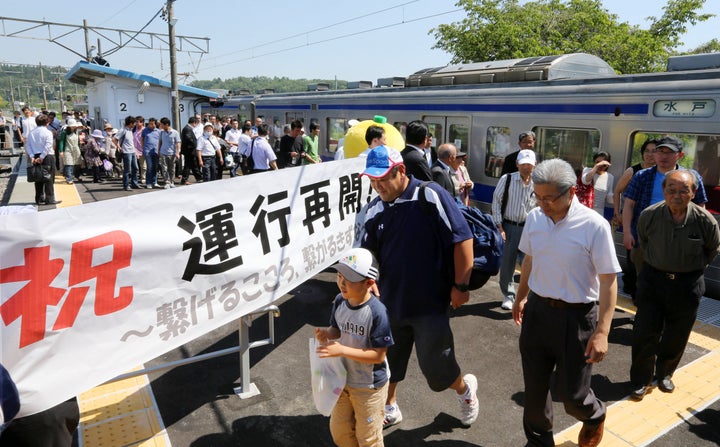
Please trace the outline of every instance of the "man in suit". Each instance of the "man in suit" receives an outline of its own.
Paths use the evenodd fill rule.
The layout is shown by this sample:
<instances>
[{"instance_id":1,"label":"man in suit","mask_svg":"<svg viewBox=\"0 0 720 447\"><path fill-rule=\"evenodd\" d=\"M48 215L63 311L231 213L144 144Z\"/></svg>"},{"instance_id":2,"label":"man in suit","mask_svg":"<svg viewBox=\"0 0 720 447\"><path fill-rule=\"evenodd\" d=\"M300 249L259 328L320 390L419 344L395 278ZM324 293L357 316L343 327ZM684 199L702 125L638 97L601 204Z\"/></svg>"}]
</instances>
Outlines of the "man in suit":
<instances>
[{"instance_id":1,"label":"man in suit","mask_svg":"<svg viewBox=\"0 0 720 447\"><path fill-rule=\"evenodd\" d=\"M430 152L426 147L427 138L429 131L427 124L420 120L409 122L406 128L406 147L401 153L407 174L421 181L428 181L432 180L432 176L430 168L431 164Z\"/></svg>"},{"instance_id":2,"label":"man in suit","mask_svg":"<svg viewBox=\"0 0 720 447\"><path fill-rule=\"evenodd\" d=\"M189 183L188 180L191 171L194 176L197 183L202 181L202 176L197 166L196 154L197 140L195 129L198 124L198 118L195 116L191 116L188 121L188 124L181 130L181 154L183 158L183 166L181 182L182 185Z\"/></svg>"},{"instance_id":3,"label":"man in suit","mask_svg":"<svg viewBox=\"0 0 720 447\"><path fill-rule=\"evenodd\" d=\"M451 196L457 200L458 194L459 184L455 176L455 171L459 165L459 160L457 156L457 149L455 145L451 143L444 143L438 147L438 159L433 164L431 168L432 180L440 185L449 192Z\"/></svg>"},{"instance_id":4,"label":"man in suit","mask_svg":"<svg viewBox=\"0 0 720 447\"><path fill-rule=\"evenodd\" d=\"M518 168L516 162L520 151L525 149L534 150L536 134L532 131L526 131L519 134L518 150L507 155L503 161L502 175L517 172Z\"/></svg>"}]
</instances>

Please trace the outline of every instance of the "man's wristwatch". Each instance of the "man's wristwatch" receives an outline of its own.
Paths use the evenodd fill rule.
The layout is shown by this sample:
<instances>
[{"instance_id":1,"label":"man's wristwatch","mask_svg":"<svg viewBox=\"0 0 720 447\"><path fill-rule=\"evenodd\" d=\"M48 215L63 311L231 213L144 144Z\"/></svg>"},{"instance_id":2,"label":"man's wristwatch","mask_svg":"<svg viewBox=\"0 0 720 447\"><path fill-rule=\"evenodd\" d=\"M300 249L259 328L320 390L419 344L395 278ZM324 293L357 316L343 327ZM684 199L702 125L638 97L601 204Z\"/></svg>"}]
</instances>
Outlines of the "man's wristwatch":
<instances>
[{"instance_id":1,"label":"man's wristwatch","mask_svg":"<svg viewBox=\"0 0 720 447\"><path fill-rule=\"evenodd\" d=\"M452 285L461 292L467 292L469 289L469 284L465 283L461 284L455 283Z\"/></svg>"}]
</instances>

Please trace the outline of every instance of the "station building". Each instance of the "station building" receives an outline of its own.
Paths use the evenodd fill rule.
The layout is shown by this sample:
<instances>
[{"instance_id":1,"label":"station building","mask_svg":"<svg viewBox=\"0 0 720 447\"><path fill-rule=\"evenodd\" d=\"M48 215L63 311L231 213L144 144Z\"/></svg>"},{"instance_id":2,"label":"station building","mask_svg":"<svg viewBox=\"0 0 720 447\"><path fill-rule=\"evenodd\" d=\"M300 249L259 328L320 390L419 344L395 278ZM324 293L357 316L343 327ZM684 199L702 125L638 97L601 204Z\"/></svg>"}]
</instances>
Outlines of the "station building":
<instances>
[{"instance_id":1,"label":"station building","mask_svg":"<svg viewBox=\"0 0 720 447\"><path fill-rule=\"evenodd\" d=\"M88 117L92 119L93 125L100 129L106 120L114 127L119 129L123 127L127 115L160 118L167 117L173 120L171 111L172 99L171 82L151 76L132 72L116 68L80 61L65 76L69 81L86 87L88 108ZM196 111L200 111L199 104L218 97L216 92L178 84L180 116L181 123L172 123L172 127L179 130Z\"/></svg>"}]
</instances>

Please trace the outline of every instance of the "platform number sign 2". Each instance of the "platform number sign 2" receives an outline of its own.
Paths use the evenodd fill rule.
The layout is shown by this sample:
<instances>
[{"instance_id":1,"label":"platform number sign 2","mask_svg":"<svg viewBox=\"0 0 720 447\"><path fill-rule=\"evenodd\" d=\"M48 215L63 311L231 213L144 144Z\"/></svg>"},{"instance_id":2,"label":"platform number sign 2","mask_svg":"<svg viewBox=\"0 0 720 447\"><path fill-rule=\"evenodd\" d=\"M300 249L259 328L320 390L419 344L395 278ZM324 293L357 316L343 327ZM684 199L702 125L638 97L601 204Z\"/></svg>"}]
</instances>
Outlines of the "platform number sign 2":
<instances>
[{"instance_id":1,"label":"platform number sign 2","mask_svg":"<svg viewBox=\"0 0 720 447\"><path fill-rule=\"evenodd\" d=\"M127 112L127 103L123 102L120 102L119 105L119 111L122 112Z\"/></svg>"}]
</instances>

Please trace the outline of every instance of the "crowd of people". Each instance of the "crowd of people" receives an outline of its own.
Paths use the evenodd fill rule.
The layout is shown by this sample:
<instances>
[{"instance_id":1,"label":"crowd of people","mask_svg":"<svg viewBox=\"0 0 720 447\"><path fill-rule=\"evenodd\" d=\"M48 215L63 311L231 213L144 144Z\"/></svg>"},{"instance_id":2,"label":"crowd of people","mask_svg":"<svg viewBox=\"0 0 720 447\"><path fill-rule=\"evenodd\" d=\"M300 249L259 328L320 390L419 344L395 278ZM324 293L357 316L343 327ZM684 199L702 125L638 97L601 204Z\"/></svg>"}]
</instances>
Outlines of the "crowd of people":
<instances>
[{"instance_id":1,"label":"crowd of people","mask_svg":"<svg viewBox=\"0 0 720 447\"><path fill-rule=\"evenodd\" d=\"M538 162L533 131L519 134L519 148L496 187L492 203L492 217L506 243L498 282L503 296L501 305L521 328L519 343L525 388L523 429L530 445L554 446L551 389L552 379L567 412L583 423L577 443L583 447L596 447L602 439L606 409L591 388L592 365L605 359L617 295L617 275L621 270L615 250L610 221L603 216L606 204L614 207L613 223L623 225L623 242L631 260L622 278L637 307L633 332L630 398L640 401L654 385L667 394L675 390L672 378L684 351L704 289L703 271L720 251L720 231L714 218L702 205L707 201L700 173L677 165L683 154L681 140L671 137L647 141L642 147L643 162L626 170L616 184L608 169L612 161L605 151L592 155L593 165L577 173L567 161L551 159ZM347 383L331 417L331 434L338 445L383 445L382 429L402 422L398 386L404 379L413 348L429 388L436 392L452 389L460 407L459 420L469 426L478 418L477 377L463 372L457 360L448 310L467 304L473 259L472 234L459 208L469 205L473 184L464 165L469 155L448 142L433 148L428 124L418 119L406 124L406 148L388 148L382 126L367 127L364 172L377 196L358 212L356 246L335 265L340 293L334 300L329 327L316 329L320 357L344 357L348 371ZM39 114L20 136L31 162L55 169L54 139L67 183L77 181L84 168L100 183L105 176L122 175L124 189L161 187L174 189L177 176L182 184L219 180L227 169L229 177L322 162L318 149L319 124L311 122L307 136L301 121L293 121L280 132L278 124L192 115L180 132L171 128L169 118L126 117L123 129L89 130L79 117L69 117L55 130L50 130L50 115ZM36 186L37 203L57 203L50 184ZM581 203L579 191L591 186L595 203ZM514 278L518 261L521 267L517 285Z\"/></svg>"},{"instance_id":2,"label":"crowd of people","mask_svg":"<svg viewBox=\"0 0 720 447\"><path fill-rule=\"evenodd\" d=\"M53 178L56 171L61 172L67 184L85 181L100 183L113 179L122 179L122 188L127 191L142 188L171 189L178 184L189 185L191 173L196 183L222 179L224 175L232 177L297 165L321 162L318 150L319 125L311 123L309 135L304 135L303 123L295 121L285 126L285 136L277 121L271 126L259 118L241 123L236 119L227 117L220 119L213 115L194 114L180 131L173 129L169 118L125 116L122 129L115 129L107 120L97 126L81 112L64 112L59 119L54 112L32 110L26 106L21 112L15 112L15 118L11 121L0 116L0 125L12 126L15 149L28 151L28 138L39 122L46 122L42 125L52 136L52 147L31 149L34 158L45 160L44 152L51 156L45 163L54 165ZM45 182L36 187L48 190L36 194L36 204L56 204L51 184ZM34 157L44 151L43 156Z\"/></svg>"},{"instance_id":3,"label":"crowd of people","mask_svg":"<svg viewBox=\"0 0 720 447\"><path fill-rule=\"evenodd\" d=\"M701 176L695 171L679 167L683 142L670 136L643 145L644 164L627 172L613 191L613 178L607 171L611 161L607 152L593 154L593 165L578 174L568 162L554 158L537 163L533 132L522 132L513 168L501 177L493 196L492 216L506 242L499 282L504 297L501 307L512 311L513 320L522 327L519 342L525 388L523 427L529 446L554 446L551 382L567 412L582 422L577 445L584 447L598 446L603 436L607 408L591 389L592 365L602 361L608 353L608 338L617 299L617 275L620 271L610 223L604 216L605 205L615 205L614 221L624 223L624 245L632 253L638 285L629 285L637 296L630 368L630 398L640 401L652 386L668 394L676 389L672 377L686 347L704 288L704 270L720 251L720 231L714 217L704 207L705 198ZM357 244L368 252L354 252L336 265L340 293L334 302L330 328L317 330L320 356L345 358L347 363L373 364L383 372L376 381L348 382L331 417L331 432L337 445L382 445L382 428L402 422L397 390L404 377L413 345L422 374L433 391L454 389L461 404L460 421L469 426L478 417L477 380L473 374L462 374L455 357L455 349L447 311L468 302L468 280L472 263L472 237L458 207L464 203L460 191L473 185L460 170L462 154L452 143L440 144L435 155L430 147L428 126L420 120L407 124L405 148L401 153L382 144L368 149L364 174L379 195L359 212ZM378 323L380 333L362 332L368 336L360 342L351 337L360 325L347 323L365 304L379 300L364 318L386 311ZM577 191L591 184L599 205L580 203ZM436 211L428 213L417 198L424 192ZM517 259L521 264L519 285L512 286ZM625 198L621 214L612 198ZM352 339L355 346L345 349Z\"/></svg>"}]
</instances>

